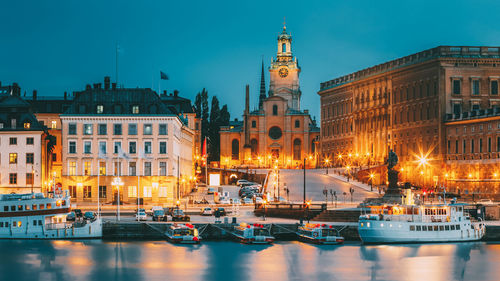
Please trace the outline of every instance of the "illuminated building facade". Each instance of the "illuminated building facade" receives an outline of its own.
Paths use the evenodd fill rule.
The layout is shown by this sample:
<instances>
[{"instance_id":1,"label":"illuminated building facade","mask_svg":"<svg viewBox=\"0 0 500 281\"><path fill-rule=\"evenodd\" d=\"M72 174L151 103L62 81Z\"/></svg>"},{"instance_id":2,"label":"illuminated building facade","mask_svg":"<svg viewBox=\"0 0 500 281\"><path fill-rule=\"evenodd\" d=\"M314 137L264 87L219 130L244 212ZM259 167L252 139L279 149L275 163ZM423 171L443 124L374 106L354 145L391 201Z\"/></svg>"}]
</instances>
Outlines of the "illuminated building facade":
<instances>
[{"instance_id":1,"label":"illuminated building facade","mask_svg":"<svg viewBox=\"0 0 500 281\"><path fill-rule=\"evenodd\" d=\"M278 47L277 57L273 59L269 68L270 78L269 91L267 95L264 77L264 65L262 64L261 82L258 108L251 111L250 107L249 86L246 87L245 108L242 122L231 122L230 126L222 127L220 131L220 165L224 167L244 166L251 167L266 167L275 166L293 168L302 167L305 158L307 167L314 167L317 162L316 148L319 134L319 129L309 114L308 110L300 110L300 104L301 92L299 82L299 76L301 69L296 58L292 54L292 39L285 26L277 39Z\"/></svg>"},{"instance_id":2,"label":"illuminated building facade","mask_svg":"<svg viewBox=\"0 0 500 281\"><path fill-rule=\"evenodd\" d=\"M346 163L371 164L383 164L391 148L399 155L400 178L424 185L441 185L449 181L445 175L451 176L449 170L452 166L457 172L453 175L457 179L467 178L468 173L458 172L469 168L457 168L473 165L481 165L486 163L475 151L472 156L467 152L452 153L454 143L453 128L466 119L473 123L479 122L476 116L492 117L497 114L500 103L498 88L500 76L500 49L496 47L440 46L365 69L322 83L319 92L321 103L321 148L323 160L330 159L334 165L346 165ZM498 129L489 131L492 151L489 155L490 162L498 162L499 152L493 143L497 141ZM473 164L462 157L475 157ZM484 136L483 149L487 147L488 138ZM417 159L425 159L425 165Z\"/></svg>"},{"instance_id":3,"label":"illuminated building facade","mask_svg":"<svg viewBox=\"0 0 500 281\"><path fill-rule=\"evenodd\" d=\"M172 204L178 195L183 196L189 191L192 177L192 168L193 132L176 112L171 111L161 100L159 95L150 89L134 88L117 88L106 79L103 87L97 82L92 88L89 84L84 91L76 92L70 107L65 113L60 115L61 120L63 145L62 158L62 171L63 189L69 189L72 197L78 202L97 202L98 192L102 203L117 202L118 194L121 201L136 203L139 196L146 203Z\"/></svg>"}]
</instances>

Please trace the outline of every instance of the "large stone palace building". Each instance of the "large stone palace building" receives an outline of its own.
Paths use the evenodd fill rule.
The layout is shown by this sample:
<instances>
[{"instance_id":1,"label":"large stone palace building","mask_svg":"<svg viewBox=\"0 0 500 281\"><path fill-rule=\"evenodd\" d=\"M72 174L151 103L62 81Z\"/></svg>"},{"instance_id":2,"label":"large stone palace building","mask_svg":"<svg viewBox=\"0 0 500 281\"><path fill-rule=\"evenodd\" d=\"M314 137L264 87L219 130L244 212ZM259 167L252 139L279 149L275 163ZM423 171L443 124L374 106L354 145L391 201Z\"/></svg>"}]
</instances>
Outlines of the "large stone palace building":
<instances>
[{"instance_id":1,"label":"large stone palace building","mask_svg":"<svg viewBox=\"0 0 500 281\"><path fill-rule=\"evenodd\" d=\"M446 185L459 190L472 190L498 188L497 180L500 152L500 98L499 94L500 66L500 47L440 46L362 70L322 83L318 93L321 98L321 140L322 160L330 159L336 165L375 163L383 164L391 148L399 157L400 178L410 180L422 185ZM469 182L481 182L473 186Z\"/></svg>"},{"instance_id":2,"label":"large stone palace building","mask_svg":"<svg viewBox=\"0 0 500 281\"><path fill-rule=\"evenodd\" d=\"M221 148L220 165L227 167L239 166L256 167L272 166L287 167L301 167L305 158L307 166L315 166L317 162L316 145L319 135L319 129L307 110L300 110L300 99L302 94L300 89L299 76L301 69L296 58L292 52L292 38L285 26L277 39L278 47L277 57L273 59L269 68L270 78L269 90L267 95L264 77L264 65L262 65L261 82L258 109L250 110L249 86L246 87L245 106L243 122L231 122L230 126L222 127L220 133L220 144Z\"/></svg>"}]
</instances>

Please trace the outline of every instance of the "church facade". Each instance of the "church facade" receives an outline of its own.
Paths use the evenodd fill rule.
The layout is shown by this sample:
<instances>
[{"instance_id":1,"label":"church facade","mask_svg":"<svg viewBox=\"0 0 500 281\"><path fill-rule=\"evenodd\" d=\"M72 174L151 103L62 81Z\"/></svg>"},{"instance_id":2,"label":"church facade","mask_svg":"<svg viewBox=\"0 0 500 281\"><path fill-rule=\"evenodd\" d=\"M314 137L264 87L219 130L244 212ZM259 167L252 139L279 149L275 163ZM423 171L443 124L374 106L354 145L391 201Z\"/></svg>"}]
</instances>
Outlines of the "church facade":
<instances>
[{"instance_id":1,"label":"church facade","mask_svg":"<svg viewBox=\"0 0 500 281\"><path fill-rule=\"evenodd\" d=\"M301 69L296 58L292 52L292 38L284 26L277 39L277 57L273 58L268 69L270 76L269 90L267 94L264 73L264 64L262 64L261 81L258 108L250 112L250 90L247 84L245 94L245 109L243 115L243 121L234 121L228 126L221 127L220 132L220 167L272 167L295 168L302 167L305 159L306 167L315 167L317 163L317 144L319 140L320 130L307 110L300 110L301 93L299 79Z\"/></svg>"}]
</instances>

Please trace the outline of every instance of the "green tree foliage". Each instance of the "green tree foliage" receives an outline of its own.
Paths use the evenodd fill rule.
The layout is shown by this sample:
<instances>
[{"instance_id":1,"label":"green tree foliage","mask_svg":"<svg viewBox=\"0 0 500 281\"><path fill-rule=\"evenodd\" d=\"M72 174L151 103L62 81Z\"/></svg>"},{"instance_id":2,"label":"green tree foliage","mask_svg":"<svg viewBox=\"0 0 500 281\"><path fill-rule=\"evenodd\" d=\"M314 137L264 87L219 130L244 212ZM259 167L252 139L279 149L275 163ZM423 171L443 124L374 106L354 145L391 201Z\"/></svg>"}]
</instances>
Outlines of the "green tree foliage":
<instances>
[{"instance_id":1,"label":"green tree foliage","mask_svg":"<svg viewBox=\"0 0 500 281\"><path fill-rule=\"evenodd\" d=\"M197 117L201 117L201 110L202 112L201 105L201 95L199 92L196 96L194 104L195 114L196 112Z\"/></svg>"},{"instance_id":2,"label":"green tree foliage","mask_svg":"<svg viewBox=\"0 0 500 281\"><path fill-rule=\"evenodd\" d=\"M219 135L220 123L220 111L219 102L216 96L213 96L211 102L210 120L209 125L209 133L208 131L209 137L209 160L214 161L218 161L220 154L220 139Z\"/></svg>"},{"instance_id":3,"label":"green tree foliage","mask_svg":"<svg viewBox=\"0 0 500 281\"><path fill-rule=\"evenodd\" d=\"M201 130L202 144L204 139L204 138L208 136L209 124L209 118L208 97L208 93L205 88L204 88L201 93L201 116L202 120L201 122L202 126Z\"/></svg>"}]
</instances>

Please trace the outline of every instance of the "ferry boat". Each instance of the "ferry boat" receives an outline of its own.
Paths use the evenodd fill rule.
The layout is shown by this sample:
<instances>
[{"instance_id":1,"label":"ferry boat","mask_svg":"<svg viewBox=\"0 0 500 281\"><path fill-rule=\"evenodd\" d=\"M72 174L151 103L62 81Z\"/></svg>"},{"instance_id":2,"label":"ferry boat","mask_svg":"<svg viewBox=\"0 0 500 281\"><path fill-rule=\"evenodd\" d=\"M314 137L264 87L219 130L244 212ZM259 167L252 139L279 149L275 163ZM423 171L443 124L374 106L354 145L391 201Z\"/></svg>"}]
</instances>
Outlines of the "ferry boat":
<instances>
[{"instance_id":1,"label":"ferry boat","mask_svg":"<svg viewBox=\"0 0 500 281\"><path fill-rule=\"evenodd\" d=\"M100 218L92 220L81 220L74 222L67 222L66 217L70 212L70 198L67 193L63 196L45 197L43 193L20 194L4 194L0 195L0 239L65 239L98 238L102 238L102 222Z\"/></svg>"},{"instance_id":2,"label":"ferry boat","mask_svg":"<svg viewBox=\"0 0 500 281\"><path fill-rule=\"evenodd\" d=\"M270 244L274 242L275 238L271 236L269 230L261 224L249 224L243 223L238 226L234 227L234 234L237 239L242 243L247 244Z\"/></svg>"},{"instance_id":3,"label":"ferry boat","mask_svg":"<svg viewBox=\"0 0 500 281\"><path fill-rule=\"evenodd\" d=\"M455 203L449 204L442 204L416 205L411 204L403 205L394 205L370 206L371 211L370 214L360 215L358 225L358 232L363 243L413 243L436 242L452 242L475 241L480 240L485 234L485 226L483 222L472 222L468 214L464 213L464 207L466 204L459 204Z\"/></svg>"},{"instance_id":4,"label":"ferry boat","mask_svg":"<svg viewBox=\"0 0 500 281\"><path fill-rule=\"evenodd\" d=\"M167 228L166 235L168 241L172 243L189 244L199 244L201 241L201 237L199 237L198 229L196 229L193 225L188 223L186 224L180 224L174 223Z\"/></svg>"},{"instance_id":5,"label":"ferry boat","mask_svg":"<svg viewBox=\"0 0 500 281\"><path fill-rule=\"evenodd\" d=\"M307 224L301 225L298 228L297 234L300 240L303 241L316 244L340 244L344 242L344 237L340 236L338 232L332 225L320 224Z\"/></svg>"}]
</instances>

